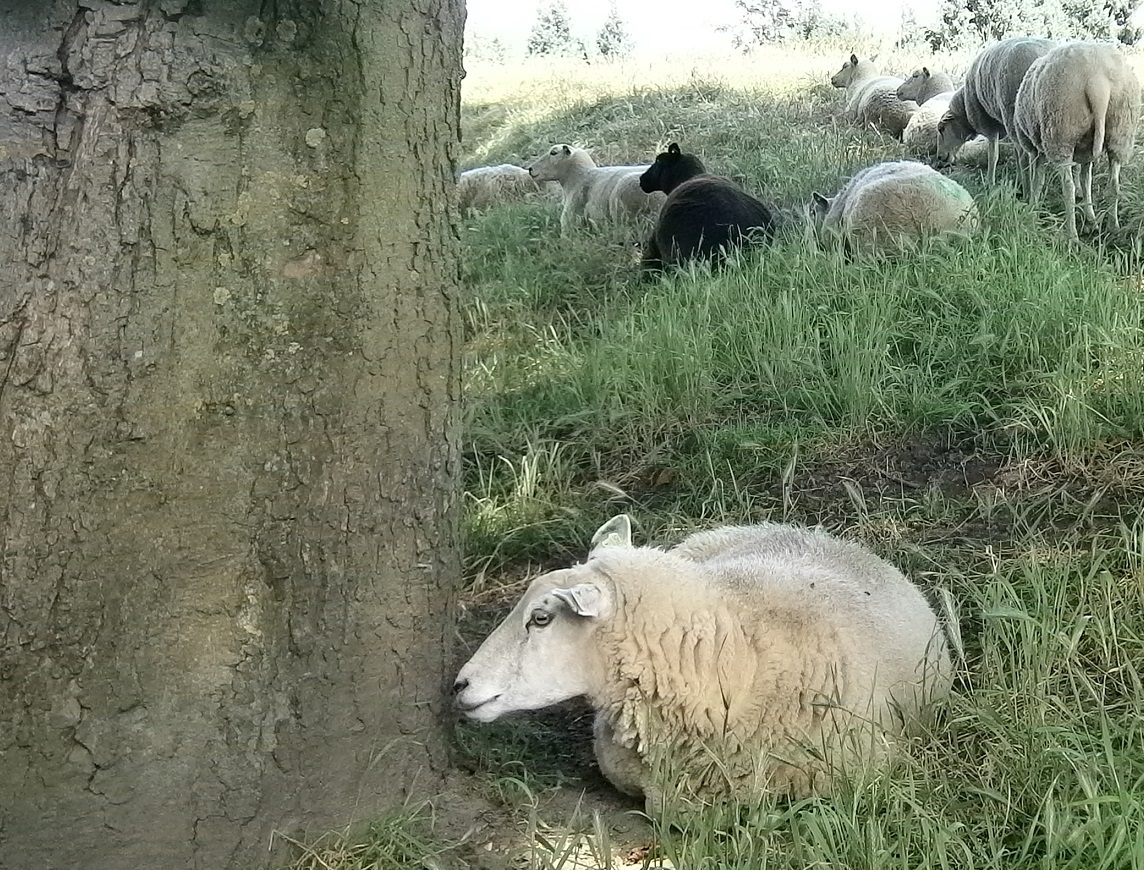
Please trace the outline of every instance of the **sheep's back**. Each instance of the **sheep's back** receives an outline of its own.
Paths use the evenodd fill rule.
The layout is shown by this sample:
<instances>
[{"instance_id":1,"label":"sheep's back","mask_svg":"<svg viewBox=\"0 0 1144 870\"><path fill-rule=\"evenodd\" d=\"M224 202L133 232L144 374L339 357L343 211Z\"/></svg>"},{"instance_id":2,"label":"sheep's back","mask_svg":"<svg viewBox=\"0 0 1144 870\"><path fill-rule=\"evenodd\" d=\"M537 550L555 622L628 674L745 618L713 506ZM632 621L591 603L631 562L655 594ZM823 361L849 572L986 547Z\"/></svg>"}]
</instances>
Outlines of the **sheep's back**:
<instances>
[{"instance_id":1,"label":"sheep's back","mask_svg":"<svg viewBox=\"0 0 1144 870\"><path fill-rule=\"evenodd\" d=\"M585 216L594 221L603 221L611 219L614 215L613 194L625 183L625 179L634 177L638 188L638 178L649 166L609 166L599 167L586 175L579 195L584 200Z\"/></svg>"},{"instance_id":2,"label":"sheep's back","mask_svg":"<svg viewBox=\"0 0 1144 870\"><path fill-rule=\"evenodd\" d=\"M1017 94L1027 71L1034 62L1054 47L1055 43L1050 40L1029 37L1006 40L983 49L972 61L966 75L964 87L966 115L971 125L980 133L993 138L1013 134L1014 124L1013 117Z\"/></svg>"},{"instance_id":3,"label":"sheep's back","mask_svg":"<svg viewBox=\"0 0 1144 870\"><path fill-rule=\"evenodd\" d=\"M937 129L941 119L947 111L954 92L948 91L932 97L920 105L917 111L913 113L903 132L902 139L904 144L914 152L920 154L932 154L937 152L938 142L938 134Z\"/></svg>"}]
</instances>

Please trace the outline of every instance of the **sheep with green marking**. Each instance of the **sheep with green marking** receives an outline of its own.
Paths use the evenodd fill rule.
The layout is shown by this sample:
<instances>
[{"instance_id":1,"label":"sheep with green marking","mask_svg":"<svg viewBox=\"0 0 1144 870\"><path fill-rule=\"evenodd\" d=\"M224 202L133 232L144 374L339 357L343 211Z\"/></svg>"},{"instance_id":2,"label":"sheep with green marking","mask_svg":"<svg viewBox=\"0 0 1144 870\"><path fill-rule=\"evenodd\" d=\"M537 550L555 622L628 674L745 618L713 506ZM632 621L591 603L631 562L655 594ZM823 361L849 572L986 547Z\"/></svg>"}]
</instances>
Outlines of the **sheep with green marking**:
<instances>
[{"instance_id":1,"label":"sheep with green marking","mask_svg":"<svg viewBox=\"0 0 1144 870\"><path fill-rule=\"evenodd\" d=\"M925 164L914 161L891 161L868 166L853 176L834 197L827 197L817 192L813 194L812 210L824 233L838 233L854 251L869 253L884 250L900 249L925 236L971 233L978 225L978 213L975 201L964 187Z\"/></svg>"},{"instance_id":2,"label":"sheep with green marking","mask_svg":"<svg viewBox=\"0 0 1144 870\"><path fill-rule=\"evenodd\" d=\"M644 796L649 813L662 811L667 788L702 797L749 797L766 791L796 797L829 792L839 775L858 773L891 757L901 736L915 732L950 687L951 665L943 628L921 592L894 567L862 547L815 529L775 524L724 527L691 535L671 550L632 545L630 518L621 514L596 531L587 562L537 577L512 611L459 671L454 687L456 708L473 721L489 722L516 711L536 710L581 695L595 707L595 752L603 774L623 792Z\"/></svg>"}]
</instances>

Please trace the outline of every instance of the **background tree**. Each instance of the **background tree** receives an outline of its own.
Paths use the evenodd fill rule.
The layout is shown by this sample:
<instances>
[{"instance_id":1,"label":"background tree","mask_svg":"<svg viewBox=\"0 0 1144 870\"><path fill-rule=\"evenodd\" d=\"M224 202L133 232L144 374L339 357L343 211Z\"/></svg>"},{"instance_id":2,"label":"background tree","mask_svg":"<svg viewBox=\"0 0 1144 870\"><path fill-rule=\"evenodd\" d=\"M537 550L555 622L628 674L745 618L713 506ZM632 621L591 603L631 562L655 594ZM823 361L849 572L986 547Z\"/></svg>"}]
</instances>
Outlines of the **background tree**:
<instances>
[{"instance_id":1,"label":"background tree","mask_svg":"<svg viewBox=\"0 0 1144 870\"><path fill-rule=\"evenodd\" d=\"M607 58L623 58L628 56L632 49L632 40L625 23L619 14L616 4L613 2L610 7L608 16L597 33L596 42L599 54Z\"/></svg>"},{"instance_id":2,"label":"background tree","mask_svg":"<svg viewBox=\"0 0 1144 870\"><path fill-rule=\"evenodd\" d=\"M819 0L736 0L735 4L740 18L734 25L719 27L721 31L730 33L735 48L746 51L755 46L783 42L793 39L832 38L841 38L854 35L854 25L838 17L825 13Z\"/></svg>"},{"instance_id":3,"label":"background tree","mask_svg":"<svg viewBox=\"0 0 1144 870\"><path fill-rule=\"evenodd\" d=\"M934 49L964 47L1019 35L1035 35L1061 39L1077 38L1102 40L1117 39L1131 44L1140 36L1136 29L1128 25L1129 19L1142 0L1014 0L943 0L940 9L941 25L927 35Z\"/></svg>"},{"instance_id":4,"label":"background tree","mask_svg":"<svg viewBox=\"0 0 1144 870\"><path fill-rule=\"evenodd\" d=\"M578 56L584 53L584 46L572 36L570 19L564 0L554 0L541 6L528 38L526 49L528 55L555 56Z\"/></svg>"},{"instance_id":5,"label":"background tree","mask_svg":"<svg viewBox=\"0 0 1144 870\"><path fill-rule=\"evenodd\" d=\"M442 706L456 560L457 261L452 203L460 86L462 1L170 0L133 5L84 0L5 1L0 6L0 101L7 101L0 125L0 476L0 868L212 868L262 866L272 832L323 831L381 812L415 790L433 789L445 764Z\"/></svg>"}]
</instances>

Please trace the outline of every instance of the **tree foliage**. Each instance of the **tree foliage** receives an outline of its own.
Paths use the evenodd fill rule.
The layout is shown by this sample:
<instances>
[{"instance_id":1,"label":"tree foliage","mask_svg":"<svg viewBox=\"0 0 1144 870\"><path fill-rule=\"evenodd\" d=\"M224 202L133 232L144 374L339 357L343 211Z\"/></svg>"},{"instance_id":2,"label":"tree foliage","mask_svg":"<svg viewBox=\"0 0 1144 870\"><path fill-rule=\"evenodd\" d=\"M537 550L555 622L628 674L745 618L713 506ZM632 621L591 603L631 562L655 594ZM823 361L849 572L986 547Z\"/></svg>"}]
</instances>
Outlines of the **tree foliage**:
<instances>
[{"instance_id":1,"label":"tree foliage","mask_svg":"<svg viewBox=\"0 0 1144 870\"><path fill-rule=\"evenodd\" d=\"M1117 40L1130 45L1140 38L1140 29L1129 25L1129 19L1143 0L943 0L941 7L941 23L937 30L927 32L927 38L934 49L959 47L1021 35L1035 35L1058 39L1076 38L1102 40Z\"/></svg>"},{"instance_id":2,"label":"tree foliage","mask_svg":"<svg viewBox=\"0 0 1144 870\"><path fill-rule=\"evenodd\" d=\"M552 0L539 9L528 39L526 49L528 55L549 56L575 56L584 54L583 45L572 36L570 19L565 0Z\"/></svg>"},{"instance_id":3,"label":"tree foliage","mask_svg":"<svg viewBox=\"0 0 1144 870\"><path fill-rule=\"evenodd\" d=\"M824 12L820 0L734 0L740 17L737 24L719 29L730 33L735 47L745 52L756 45L786 42L791 39L808 39L816 37L842 36L852 30L852 25L842 19Z\"/></svg>"},{"instance_id":4,"label":"tree foliage","mask_svg":"<svg viewBox=\"0 0 1144 870\"><path fill-rule=\"evenodd\" d=\"M627 56L632 48L632 40L625 23L620 16L615 1L610 6L609 15L598 32L596 38L596 43L599 54L606 58L622 58Z\"/></svg>"}]
</instances>

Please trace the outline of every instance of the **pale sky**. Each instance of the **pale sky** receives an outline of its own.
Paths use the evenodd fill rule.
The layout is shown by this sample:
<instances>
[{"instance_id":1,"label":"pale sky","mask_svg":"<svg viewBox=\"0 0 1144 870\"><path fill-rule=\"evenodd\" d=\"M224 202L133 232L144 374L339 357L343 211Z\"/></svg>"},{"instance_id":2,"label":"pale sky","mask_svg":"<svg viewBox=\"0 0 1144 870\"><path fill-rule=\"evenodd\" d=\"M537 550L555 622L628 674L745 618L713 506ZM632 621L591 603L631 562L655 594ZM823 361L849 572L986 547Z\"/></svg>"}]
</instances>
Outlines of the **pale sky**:
<instances>
[{"instance_id":1,"label":"pale sky","mask_svg":"<svg viewBox=\"0 0 1144 870\"><path fill-rule=\"evenodd\" d=\"M617 9L635 43L637 52L676 53L724 48L729 45L729 37L716 31L718 25L735 23L740 17L732 0L616 0ZM468 34L486 39L499 38L510 48L522 49L543 1L509 2L502 0L468 0ZM938 0L822 0L824 12L846 17L857 16L864 25L875 31L896 30L904 7L912 7L918 20L926 22L935 17ZM592 46L596 34L608 15L611 0L566 0L574 34Z\"/></svg>"}]
</instances>

